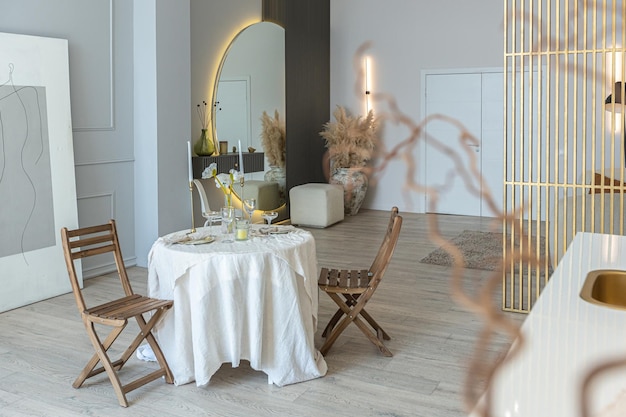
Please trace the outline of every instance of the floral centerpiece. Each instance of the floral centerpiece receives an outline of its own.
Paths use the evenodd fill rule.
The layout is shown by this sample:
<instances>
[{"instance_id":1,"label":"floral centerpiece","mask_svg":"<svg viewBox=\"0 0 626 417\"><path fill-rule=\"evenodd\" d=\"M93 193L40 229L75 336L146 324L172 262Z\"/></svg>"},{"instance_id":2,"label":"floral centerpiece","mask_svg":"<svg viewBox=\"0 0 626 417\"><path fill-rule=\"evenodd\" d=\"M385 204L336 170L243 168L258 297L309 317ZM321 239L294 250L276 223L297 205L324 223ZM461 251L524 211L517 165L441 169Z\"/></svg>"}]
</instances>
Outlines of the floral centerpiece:
<instances>
[{"instance_id":1,"label":"floral centerpiece","mask_svg":"<svg viewBox=\"0 0 626 417\"><path fill-rule=\"evenodd\" d=\"M217 163L212 163L202 171L201 177L204 179L214 178L215 180L216 187L221 189L224 194L228 207L232 207L232 200L231 200L234 183L238 182L244 177L238 170L231 169L228 174L225 173L217 174Z\"/></svg>"}]
</instances>

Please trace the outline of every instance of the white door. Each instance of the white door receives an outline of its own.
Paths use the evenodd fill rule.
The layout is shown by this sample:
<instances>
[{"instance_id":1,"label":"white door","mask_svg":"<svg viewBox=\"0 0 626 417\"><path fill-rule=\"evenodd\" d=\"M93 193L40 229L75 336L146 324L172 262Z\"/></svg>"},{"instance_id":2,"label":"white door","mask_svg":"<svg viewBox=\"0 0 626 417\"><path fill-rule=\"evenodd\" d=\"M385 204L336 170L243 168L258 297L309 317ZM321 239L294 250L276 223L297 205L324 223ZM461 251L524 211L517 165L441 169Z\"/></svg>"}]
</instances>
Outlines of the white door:
<instances>
[{"instance_id":1,"label":"white door","mask_svg":"<svg viewBox=\"0 0 626 417\"><path fill-rule=\"evenodd\" d=\"M238 146L238 141L241 141L241 145L245 150L249 145L250 126L249 117L250 112L249 93L249 81L246 79L221 79L218 85L215 116L216 118L216 130L218 141L228 141L228 151L231 152L233 146Z\"/></svg>"},{"instance_id":2,"label":"white door","mask_svg":"<svg viewBox=\"0 0 626 417\"><path fill-rule=\"evenodd\" d=\"M438 193L437 200L429 194L426 195L426 212L480 216L481 210L481 201L479 193L472 192L465 182L469 177L461 171L460 166L469 171L470 161L466 151L470 152L480 161L481 145L469 147L461 141L462 132L458 125L447 120L435 119L426 124L425 177L427 186L436 189ZM480 139L481 135L481 95L482 85L480 72L475 74L430 74L425 76L426 84L425 116L441 115L456 120L473 136ZM445 147L460 159L451 158Z\"/></svg>"},{"instance_id":3,"label":"white door","mask_svg":"<svg viewBox=\"0 0 626 417\"><path fill-rule=\"evenodd\" d=\"M503 73L499 72L482 73L482 135L481 170L484 181L483 188L483 194L488 191L492 196L497 211L502 212L503 208L504 161L504 122ZM489 206L487 198L482 198L481 203L481 216L490 217L498 214Z\"/></svg>"}]
</instances>

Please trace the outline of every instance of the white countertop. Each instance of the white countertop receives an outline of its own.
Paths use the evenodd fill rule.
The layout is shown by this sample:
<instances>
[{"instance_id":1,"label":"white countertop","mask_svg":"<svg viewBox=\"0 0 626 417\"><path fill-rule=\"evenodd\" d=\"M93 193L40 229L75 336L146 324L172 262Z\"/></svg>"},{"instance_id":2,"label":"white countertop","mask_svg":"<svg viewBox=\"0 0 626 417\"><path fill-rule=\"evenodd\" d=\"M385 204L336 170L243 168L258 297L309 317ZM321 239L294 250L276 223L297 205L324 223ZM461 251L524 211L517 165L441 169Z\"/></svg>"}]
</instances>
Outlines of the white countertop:
<instances>
[{"instance_id":1,"label":"white countertop","mask_svg":"<svg viewBox=\"0 0 626 417\"><path fill-rule=\"evenodd\" d=\"M588 233L578 233L520 329L527 339L521 352L503 367L495 379L493 394L492 415L500 417L580 417L581 384L584 377L591 368L608 359L626 357L626 311L598 306L582 300L579 295L588 271L600 269L615 269L626 270L626 236L605 235ZM591 417L626 416L626 367L600 378L592 392Z\"/></svg>"}]
</instances>

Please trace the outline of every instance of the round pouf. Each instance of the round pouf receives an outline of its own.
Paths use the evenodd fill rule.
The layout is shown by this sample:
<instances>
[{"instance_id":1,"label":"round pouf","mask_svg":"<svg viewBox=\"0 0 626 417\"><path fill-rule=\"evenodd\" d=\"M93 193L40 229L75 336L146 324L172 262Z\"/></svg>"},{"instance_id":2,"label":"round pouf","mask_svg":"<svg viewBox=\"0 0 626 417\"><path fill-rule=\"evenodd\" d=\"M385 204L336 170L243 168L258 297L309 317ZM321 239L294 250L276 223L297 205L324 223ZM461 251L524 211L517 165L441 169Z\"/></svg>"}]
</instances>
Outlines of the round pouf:
<instances>
[{"instance_id":1,"label":"round pouf","mask_svg":"<svg viewBox=\"0 0 626 417\"><path fill-rule=\"evenodd\" d=\"M343 189L340 185L321 183L310 183L291 188L289 194L291 224L298 225L323 228L336 223L344 219Z\"/></svg>"}]
</instances>

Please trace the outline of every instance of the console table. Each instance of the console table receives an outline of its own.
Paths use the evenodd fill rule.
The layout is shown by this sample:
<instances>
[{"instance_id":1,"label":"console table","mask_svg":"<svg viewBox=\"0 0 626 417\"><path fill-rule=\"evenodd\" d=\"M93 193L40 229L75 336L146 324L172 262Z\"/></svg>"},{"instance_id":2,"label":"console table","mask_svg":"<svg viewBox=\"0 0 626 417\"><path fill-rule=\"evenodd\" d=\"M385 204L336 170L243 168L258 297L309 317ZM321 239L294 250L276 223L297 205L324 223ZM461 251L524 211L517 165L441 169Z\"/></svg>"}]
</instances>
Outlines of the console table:
<instances>
[{"instance_id":1,"label":"console table","mask_svg":"<svg viewBox=\"0 0 626 417\"><path fill-rule=\"evenodd\" d=\"M218 173L227 173L232 169L238 169L239 161L239 153L228 153L217 156L196 156L192 157L192 161L193 177L199 179L201 176L204 169L212 163L217 163L217 167ZM255 152L253 153L247 152L242 154L244 165L245 173L260 172L264 171L264 152Z\"/></svg>"}]
</instances>

